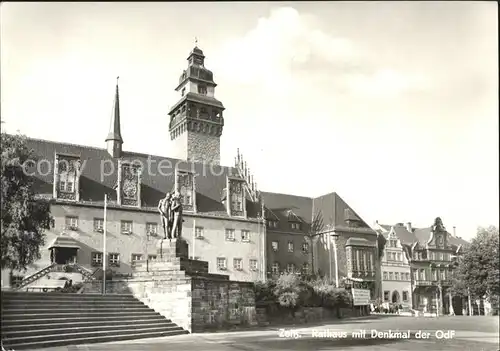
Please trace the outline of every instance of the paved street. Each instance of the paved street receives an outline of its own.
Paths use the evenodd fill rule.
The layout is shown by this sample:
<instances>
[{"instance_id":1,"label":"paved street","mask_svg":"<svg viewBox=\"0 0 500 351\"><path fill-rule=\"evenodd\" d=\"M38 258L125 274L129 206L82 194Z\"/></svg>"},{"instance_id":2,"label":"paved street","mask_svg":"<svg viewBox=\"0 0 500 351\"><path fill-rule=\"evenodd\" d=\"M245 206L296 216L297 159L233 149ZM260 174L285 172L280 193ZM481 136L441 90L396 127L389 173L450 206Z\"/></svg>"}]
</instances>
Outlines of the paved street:
<instances>
[{"instance_id":1,"label":"paved street","mask_svg":"<svg viewBox=\"0 0 500 351\"><path fill-rule=\"evenodd\" d=\"M459 316L455 317L425 318L399 317L385 317L366 319L345 320L337 323L297 328L287 327L287 336L281 337L279 328L255 331L185 335L156 339L141 340L46 349L47 351L124 350L159 351L170 350L181 351L185 350L222 351L259 351L288 350L313 351L346 350L350 351L383 350L418 351L424 350L433 351L449 350L474 351L499 351L498 317L472 317ZM412 330L410 339L392 338L388 337L372 338L370 330L376 330L380 332ZM456 333L449 339L437 339L436 331L446 332L451 330ZM365 338L353 338L351 333L365 329L367 334ZM418 331L429 333L429 338L425 339L416 337ZM333 333L347 333L344 337L334 337Z\"/></svg>"}]
</instances>

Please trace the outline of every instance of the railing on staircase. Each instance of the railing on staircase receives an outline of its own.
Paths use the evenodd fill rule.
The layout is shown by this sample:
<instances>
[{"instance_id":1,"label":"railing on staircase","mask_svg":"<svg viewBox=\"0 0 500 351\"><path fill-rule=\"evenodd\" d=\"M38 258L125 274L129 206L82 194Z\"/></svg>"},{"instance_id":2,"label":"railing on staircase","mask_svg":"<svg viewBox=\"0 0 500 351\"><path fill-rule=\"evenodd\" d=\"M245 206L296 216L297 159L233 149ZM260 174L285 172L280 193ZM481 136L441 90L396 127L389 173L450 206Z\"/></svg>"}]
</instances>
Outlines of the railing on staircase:
<instances>
[{"instance_id":1,"label":"railing on staircase","mask_svg":"<svg viewBox=\"0 0 500 351\"><path fill-rule=\"evenodd\" d=\"M22 280L18 286L13 289L15 290L19 290L37 280L41 278L51 272L53 268L58 264L54 263L38 271L33 274Z\"/></svg>"},{"instance_id":2,"label":"railing on staircase","mask_svg":"<svg viewBox=\"0 0 500 351\"><path fill-rule=\"evenodd\" d=\"M47 275L48 273L53 272L79 273L83 276L85 282L86 281L96 280L95 273L76 263L68 264L60 264L54 263L50 265L37 272L22 280L21 283L13 290L19 290L23 288L37 280Z\"/></svg>"},{"instance_id":3,"label":"railing on staircase","mask_svg":"<svg viewBox=\"0 0 500 351\"><path fill-rule=\"evenodd\" d=\"M77 292L77 294L81 294L86 290L87 284L88 283L97 279L97 276L98 272L102 271L102 268L96 268L93 272L82 267L80 267L88 272L85 274L85 278L82 282L82 286Z\"/></svg>"}]
</instances>

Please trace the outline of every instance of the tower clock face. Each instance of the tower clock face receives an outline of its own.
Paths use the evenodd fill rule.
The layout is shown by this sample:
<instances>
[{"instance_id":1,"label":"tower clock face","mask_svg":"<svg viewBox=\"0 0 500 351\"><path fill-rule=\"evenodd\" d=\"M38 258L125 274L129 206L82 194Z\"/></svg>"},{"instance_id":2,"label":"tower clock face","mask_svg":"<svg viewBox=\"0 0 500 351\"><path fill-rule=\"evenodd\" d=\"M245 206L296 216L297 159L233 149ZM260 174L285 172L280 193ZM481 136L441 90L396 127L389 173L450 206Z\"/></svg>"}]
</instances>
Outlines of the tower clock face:
<instances>
[{"instance_id":1,"label":"tower clock face","mask_svg":"<svg viewBox=\"0 0 500 351\"><path fill-rule=\"evenodd\" d=\"M137 192L137 186L133 180L125 180L123 188L123 191L126 196L131 198L135 197L135 196Z\"/></svg>"}]
</instances>

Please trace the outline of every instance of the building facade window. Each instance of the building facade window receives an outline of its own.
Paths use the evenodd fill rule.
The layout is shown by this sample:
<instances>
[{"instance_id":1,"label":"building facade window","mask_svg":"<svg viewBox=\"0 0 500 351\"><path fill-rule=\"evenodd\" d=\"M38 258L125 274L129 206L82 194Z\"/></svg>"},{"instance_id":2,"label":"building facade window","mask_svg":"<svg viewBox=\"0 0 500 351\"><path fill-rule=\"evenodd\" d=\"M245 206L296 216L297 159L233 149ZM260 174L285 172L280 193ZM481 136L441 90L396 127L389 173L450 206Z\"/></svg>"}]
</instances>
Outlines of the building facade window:
<instances>
[{"instance_id":1,"label":"building facade window","mask_svg":"<svg viewBox=\"0 0 500 351\"><path fill-rule=\"evenodd\" d=\"M301 230L301 223L297 222L291 222L290 224L290 228L293 230Z\"/></svg>"},{"instance_id":2,"label":"building facade window","mask_svg":"<svg viewBox=\"0 0 500 351\"><path fill-rule=\"evenodd\" d=\"M250 240L250 234L249 230L241 230L241 240L244 242L249 242Z\"/></svg>"},{"instance_id":3,"label":"building facade window","mask_svg":"<svg viewBox=\"0 0 500 351\"><path fill-rule=\"evenodd\" d=\"M288 252L294 252L294 245L292 241L289 241L288 244Z\"/></svg>"},{"instance_id":4,"label":"building facade window","mask_svg":"<svg viewBox=\"0 0 500 351\"><path fill-rule=\"evenodd\" d=\"M104 229L104 219L102 218L94 218L94 231L96 232L103 233Z\"/></svg>"},{"instance_id":5,"label":"building facade window","mask_svg":"<svg viewBox=\"0 0 500 351\"><path fill-rule=\"evenodd\" d=\"M250 259L249 262L249 266L251 271L257 271L258 269L258 263L256 259Z\"/></svg>"},{"instance_id":6,"label":"building facade window","mask_svg":"<svg viewBox=\"0 0 500 351\"><path fill-rule=\"evenodd\" d=\"M267 227L270 228L277 228L278 226L278 221L272 220L267 220Z\"/></svg>"},{"instance_id":7,"label":"building facade window","mask_svg":"<svg viewBox=\"0 0 500 351\"><path fill-rule=\"evenodd\" d=\"M157 255L148 255L148 260L151 261L156 261L157 259Z\"/></svg>"},{"instance_id":8,"label":"building facade window","mask_svg":"<svg viewBox=\"0 0 500 351\"><path fill-rule=\"evenodd\" d=\"M91 262L92 266L101 266L103 262L103 254L99 252L92 252L91 255Z\"/></svg>"},{"instance_id":9,"label":"building facade window","mask_svg":"<svg viewBox=\"0 0 500 351\"><path fill-rule=\"evenodd\" d=\"M110 266L113 266L118 267L120 264L120 257L119 253L110 253L109 256L109 262Z\"/></svg>"},{"instance_id":10,"label":"building facade window","mask_svg":"<svg viewBox=\"0 0 500 351\"><path fill-rule=\"evenodd\" d=\"M235 270L239 270L239 271L243 270L243 268L242 259L240 258L234 258L233 261L233 267Z\"/></svg>"},{"instance_id":11,"label":"building facade window","mask_svg":"<svg viewBox=\"0 0 500 351\"><path fill-rule=\"evenodd\" d=\"M437 273L435 269L433 269L435 268L431 269L431 273L432 279L433 281L437 281Z\"/></svg>"},{"instance_id":12,"label":"building facade window","mask_svg":"<svg viewBox=\"0 0 500 351\"><path fill-rule=\"evenodd\" d=\"M148 236L156 236L158 233L158 224L153 222L150 222L146 223L146 232Z\"/></svg>"},{"instance_id":13,"label":"building facade window","mask_svg":"<svg viewBox=\"0 0 500 351\"><path fill-rule=\"evenodd\" d=\"M302 274L309 274L310 272L310 267L308 262L304 262L302 266Z\"/></svg>"},{"instance_id":14,"label":"building facade window","mask_svg":"<svg viewBox=\"0 0 500 351\"><path fill-rule=\"evenodd\" d=\"M399 280L399 272L395 272L395 280Z\"/></svg>"},{"instance_id":15,"label":"building facade window","mask_svg":"<svg viewBox=\"0 0 500 351\"><path fill-rule=\"evenodd\" d=\"M295 265L293 263L289 263L288 265L287 263L287 272L290 273L294 273L295 271Z\"/></svg>"},{"instance_id":16,"label":"building facade window","mask_svg":"<svg viewBox=\"0 0 500 351\"><path fill-rule=\"evenodd\" d=\"M409 301L408 300L408 291L403 291L402 294L402 300L405 302Z\"/></svg>"},{"instance_id":17,"label":"building facade window","mask_svg":"<svg viewBox=\"0 0 500 351\"><path fill-rule=\"evenodd\" d=\"M446 280L446 274L444 269L440 269L440 280Z\"/></svg>"},{"instance_id":18,"label":"building facade window","mask_svg":"<svg viewBox=\"0 0 500 351\"><path fill-rule=\"evenodd\" d=\"M279 245L278 241L272 241L272 249L275 253L276 252L279 250Z\"/></svg>"},{"instance_id":19,"label":"building facade window","mask_svg":"<svg viewBox=\"0 0 500 351\"><path fill-rule=\"evenodd\" d=\"M222 257L218 257L217 260L217 268L220 270L225 270L227 269L227 265L226 258Z\"/></svg>"},{"instance_id":20,"label":"building facade window","mask_svg":"<svg viewBox=\"0 0 500 351\"><path fill-rule=\"evenodd\" d=\"M198 239L203 239L204 237L204 232L203 227L195 227L195 238Z\"/></svg>"},{"instance_id":21,"label":"building facade window","mask_svg":"<svg viewBox=\"0 0 500 351\"><path fill-rule=\"evenodd\" d=\"M389 272L389 280L394 280L394 276L393 272Z\"/></svg>"},{"instance_id":22,"label":"building facade window","mask_svg":"<svg viewBox=\"0 0 500 351\"><path fill-rule=\"evenodd\" d=\"M141 254L137 254L133 253L135 254L131 254L131 264L134 265L143 260L143 255Z\"/></svg>"},{"instance_id":23,"label":"building facade window","mask_svg":"<svg viewBox=\"0 0 500 351\"><path fill-rule=\"evenodd\" d=\"M203 95L207 95L207 86L205 85L198 85L198 94Z\"/></svg>"},{"instance_id":24,"label":"building facade window","mask_svg":"<svg viewBox=\"0 0 500 351\"><path fill-rule=\"evenodd\" d=\"M226 229L225 232L225 239L228 241L234 241L235 239L235 230L233 229Z\"/></svg>"},{"instance_id":25,"label":"building facade window","mask_svg":"<svg viewBox=\"0 0 500 351\"><path fill-rule=\"evenodd\" d=\"M425 269L420 269L420 275L419 277L421 281L425 281L426 279L425 273Z\"/></svg>"},{"instance_id":26,"label":"building facade window","mask_svg":"<svg viewBox=\"0 0 500 351\"><path fill-rule=\"evenodd\" d=\"M384 301L389 301L389 299L390 291L384 291Z\"/></svg>"},{"instance_id":27,"label":"building facade window","mask_svg":"<svg viewBox=\"0 0 500 351\"><path fill-rule=\"evenodd\" d=\"M309 253L309 244L308 242L304 242L302 245L302 252L305 254Z\"/></svg>"},{"instance_id":28,"label":"building facade window","mask_svg":"<svg viewBox=\"0 0 500 351\"><path fill-rule=\"evenodd\" d=\"M121 233L124 234L132 234L133 230L133 222L131 221L126 220L122 220L121 223Z\"/></svg>"},{"instance_id":29,"label":"building facade window","mask_svg":"<svg viewBox=\"0 0 500 351\"><path fill-rule=\"evenodd\" d=\"M388 272L383 272L383 280L388 280Z\"/></svg>"},{"instance_id":30,"label":"building facade window","mask_svg":"<svg viewBox=\"0 0 500 351\"><path fill-rule=\"evenodd\" d=\"M272 273L275 274L279 274L280 270L280 266L278 262L274 262L272 265Z\"/></svg>"},{"instance_id":31,"label":"building facade window","mask_svg":"<svg viewBox=\"0 0 500 351\"><path fill-rule=\"evenodd\" d=\"M78 217L74 216L67 216L66 215L65 220L66 229L73 230L77 230L78 228Z\"/></svg>"}]
</instances>

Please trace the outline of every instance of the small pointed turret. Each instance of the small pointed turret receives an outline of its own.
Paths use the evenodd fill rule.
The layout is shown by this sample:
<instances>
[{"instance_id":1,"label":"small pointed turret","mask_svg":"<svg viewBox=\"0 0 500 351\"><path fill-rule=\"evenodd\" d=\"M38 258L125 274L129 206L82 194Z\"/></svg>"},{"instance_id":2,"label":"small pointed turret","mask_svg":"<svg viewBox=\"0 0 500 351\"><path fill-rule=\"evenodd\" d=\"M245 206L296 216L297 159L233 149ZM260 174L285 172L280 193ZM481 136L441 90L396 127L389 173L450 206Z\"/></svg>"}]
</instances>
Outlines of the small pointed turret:
<instances>
[{"instance_id":1,"label":"small pointed turret","mask_svg":"<svg viewBox=\"0 0 500 351\"><path fill-rule=\"evenodd\" d=\"M120 114L119 101L119 90L118 81L119 77L117 77L116 90L115 95L114 106L114 110L111 118L110 125L110 129L108 135L106 139L107 146L107 150L110 155L115 158L119 158L121 156L123 140L121 134Z\"/></svg>"}]
</instances>

